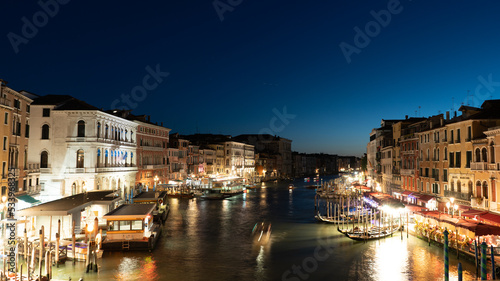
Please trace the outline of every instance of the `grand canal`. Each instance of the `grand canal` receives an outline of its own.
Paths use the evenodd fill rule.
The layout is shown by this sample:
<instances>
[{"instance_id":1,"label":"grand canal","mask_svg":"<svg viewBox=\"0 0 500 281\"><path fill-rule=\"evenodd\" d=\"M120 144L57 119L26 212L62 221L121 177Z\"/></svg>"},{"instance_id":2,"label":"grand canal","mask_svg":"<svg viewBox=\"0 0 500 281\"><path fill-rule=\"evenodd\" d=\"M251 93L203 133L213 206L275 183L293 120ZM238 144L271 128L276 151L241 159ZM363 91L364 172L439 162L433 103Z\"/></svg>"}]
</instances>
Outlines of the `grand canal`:
<instances>
[{"instance_id":1,"label":"grand canal","mask_svg":"<svg viewBox=\"0 0 500 281\"><path fill-rule=\"evenodd\" d=\"M334 226L316 222L314 218L314 190L306 189L302 181L294 181L296 188L290 191L287 183L268 183L245 194L220 201L207 201L199 199L170 199L170 213L159 243L153 252L128 252L105 253L103 259L99 261L99 273L84 273L83 262L73 266L71 262L54 269L54 279L77 280L82 277L86 280L290 280L444 280L443 250L410 235L408 239L405 232L402 240L399 232L393 237L367 243L353 241L340 234ZM272 223L272 235L270 243L265 246L253 245L251 231L255 223L266 220ZM464 280L475 279L475 271L472 263L461 260L464 270ZM450 254L450 280L457 279L457 258Z\"/></svg>"}]
</instances>

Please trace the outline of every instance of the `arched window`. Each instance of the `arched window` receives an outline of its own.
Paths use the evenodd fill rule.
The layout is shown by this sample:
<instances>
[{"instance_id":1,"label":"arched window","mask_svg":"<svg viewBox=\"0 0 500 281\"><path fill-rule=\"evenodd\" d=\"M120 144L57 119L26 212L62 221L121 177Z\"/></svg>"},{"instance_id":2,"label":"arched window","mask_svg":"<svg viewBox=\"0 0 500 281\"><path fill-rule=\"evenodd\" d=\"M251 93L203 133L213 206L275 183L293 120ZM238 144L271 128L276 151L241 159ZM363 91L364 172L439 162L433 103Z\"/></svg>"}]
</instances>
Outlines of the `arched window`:
<instances>
[{"instance_id":1,"label":"arched window","mask_svg":"<svg viewBox=\"0 0 500 281\"><path fill-rule=\"evenodd\" d=\"M488 162L487 157L487 152L486 148L482 148L481 155L482 153L482 162Z\"/></svg>"},{"instance_id":2,"label":"arched window","mask_svg":"<svg viewBox=\"0 0 500 281\"><path fill-rule=\"evenodd\" d=\"M436 160L439 161L440 159L440 151L438 147L437 152L436 156L437 156Z\"/></svg>"},{"instance_id":3,"label":"arched window","mask_svg":"<svg viewBox=\"0 0 500 281\"><path fill-rule=\"evenodd\" d=\"M478 197L482 197L481 190L481 182L478 180L476 183L476 194L477 192L476 196Z\"/></svg>"},{"instance_id":4,"label":"arched window","mask_svg":"<svg viewBox=\"0 0 500 281\"><path fill-rule=\"evenodd\" d=\"M457 182L457 192L461 192L461 182L459 179Z\"/></svg>"},{"instance_id":5,"label":"arched window","mask_svg":"<svg viewBox=\"0 0 500 281\"><path fill-rule=\"evenodd\" d=\"M108 167L108 151L106 148L105 153L105 167Z\"/></svg>"},{"instance_id":6,"label":"arched window","mask_svg":"<svg viewBox=\"0 0 500 281\"><path fill-rule=\"evenodd\" d=\"M105 138L109 138L108 131L109 133L109 127L106 123L105 128Z\"/></svg>"},{"instance_id":7,"label":"arched window","mask_svg":"<svg viewBox=\"0 0 500 281\"><path fill-rule=\"evenodd\" d=\"M97 163L96 167L99 167L97 168L101 167L101 159L100 161L101 152L99 148L97 151Z\"/></svg>"},{"instance_id":8,"label":"arched window","mask_svg":"<svg viewBox=\"0 0 500 281\"><path fill-rule=\"evenodd\" d=\"M482 186L482 190L484 198L487 199L488 199L488 185L486 181L484 181Z\"/></svg>"},{"instance_id":9,"label":"arched window","mask_svg":"<svg viewBox=\"0 0 500 281\"><path fill-rule=\"evenodd\" d=\"M481 162L481 160L480 149L478 148L476 148L475 153L475 162Z\"/></svg>"},{"instance_id":10,"label":"arched window","mask_svg":"<svg viewBox=\"0 0 500 281\"><path fill-rule=\"evenodd\" d=\"M97 138L100 138L101 134L101 124L99 121L97 124Z\"/></svg>"},{"instance_id":11,"label":"arched window","mask_svg":"<svg viewBox=\"0 0 500 281\"><path fill-rule=\"evenodd\" d=\"M84 151L81 149L77 151L77 157L76 168L84 168Z\"/></svg>"},{"instance_id":12,"label":"arched window","mask_svg":"<svg viewBox=\"0 0 500 281\"><path fill-rule=\"evenodd\" d=\"M133 152L131 152L130 155L130 166L134 166L133 157Z\"/></svg>"},{"instance_id":13,"label":"arched window","mask_svg":"<svg viewBox=\"0 0 500 281\"><path fill-rule=\"evenodd\" d=\"M490 145L490 163L495 163L494 145L494 143L493 141Z\"/></svg>"},{"instance_id":14,"label":"arched window","mask_svg":"<svg viewBox=\"0 0 500 281\"><path fill-rule=\"evenodd\" d=\"M49 139L49 125L45 124L42 127L42 134L41 138L44 139Z\"/></svg>"},{"instance_id":15,"label":"arched window","mask_svg":"<svg viewBox=\"0 0 500 281\"><path fill-rule=\"evenodd\" d=\"M83 120L79 120L81 121L78 121L78 124L77 137L85 137L85 122Z\"/></svg>"},{"instance_id":16,"label":"arched window","mask_svg":"<svg viewBox=\"0 0 500 281\"><path fill-rule=\"evenodd\" d=\"M454 181L451 181L451 191L454 192L455 190L454 185Z\"/></svg>"},{"instance_id":17,"label":"arched window","mask_svg":"<svg viewBox=\"0 0 500 281\"><path fill-rule=\"evenodd\" d=\"M48 168L48 153L47 151L43 151L41 154L40 161L40 168Z\"/></svg>"},{"instance_id":18,"label":"arched window","mask_svg":"<svg viewBox=\"0 0 500 281\"><path fill-rule=\"evenodd\" d=\"M445 146L444 151L444 160L447 160L448 155L447 157L448 151L447 153L447 149Z\"/></svg>"},{"instance_id":19,"label":"arched window","mask_svg":"<svg viewBox=\"0 0 500 281\"><path fill-rule=\"evenodd\" d=\"M471 195L473 194L473 183L474 182L470 181L468 183L468 194Z\"/></svg>"}]
</instances>

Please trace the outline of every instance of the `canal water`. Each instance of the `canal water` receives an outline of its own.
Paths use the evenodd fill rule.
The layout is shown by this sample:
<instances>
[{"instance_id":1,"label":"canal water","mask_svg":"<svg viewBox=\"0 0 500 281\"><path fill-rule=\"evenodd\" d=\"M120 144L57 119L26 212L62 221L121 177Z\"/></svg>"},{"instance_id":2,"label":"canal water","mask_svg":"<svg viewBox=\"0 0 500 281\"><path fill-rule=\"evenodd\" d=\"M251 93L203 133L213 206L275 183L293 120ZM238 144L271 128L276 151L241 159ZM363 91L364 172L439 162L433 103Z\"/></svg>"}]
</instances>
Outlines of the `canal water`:
<instances>
[{"instance_id":1,"label":"canal water","mask_svg":"<svg viewBox=\"0 0 500 281\"><path fill-rule=\"evenodd\" d=\"M353 241L337 232L336 226L317 222L314 218L314 190L304 188L306 183L298 180L294 182L296 189L288 190L289 182L263 184L261 188L253 189L247 193L224 200L180 199L169 199L171 209L160 241L152 252L126 252L104 253L103 259L99 260L99 273L84 273L85 268L82 262L74 265L70 262L53 269L54 279L77 280L82 277L86 280L286 280L294 281L305 280L444 280L444 261L442 247L430 246L424 241L405 233L402 240L399 232L392 237L366 243ZM264 246L253 244L251 233L255 223L262 221L272 222L272 233L270 242ZM461 259L465 280L475 279L475 269L473 263ZM457 265L459 261L450 253L450 280L457 280ZM333 178L325 176L324 181Z\"/></svg>"}]
</instances>

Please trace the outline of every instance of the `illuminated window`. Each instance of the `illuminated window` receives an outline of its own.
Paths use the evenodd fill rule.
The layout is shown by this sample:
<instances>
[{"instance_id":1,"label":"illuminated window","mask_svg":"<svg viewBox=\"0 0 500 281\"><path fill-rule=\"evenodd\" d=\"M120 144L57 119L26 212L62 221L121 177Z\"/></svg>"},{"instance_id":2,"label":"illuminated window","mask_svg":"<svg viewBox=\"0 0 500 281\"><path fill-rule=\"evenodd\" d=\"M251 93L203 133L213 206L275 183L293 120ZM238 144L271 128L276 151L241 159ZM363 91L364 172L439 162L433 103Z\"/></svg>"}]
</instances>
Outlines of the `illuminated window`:
<instances>
[{"instance_id":1,"label":"illuminated window","mask_svg":"<svg viewBox=\"0 0 500 281\"><path fill-rule=\"evenodd\" d=\"M77 159L76 168L84 168L84 151L81 149L77 151Z\"/></svg>"}]
</instances>

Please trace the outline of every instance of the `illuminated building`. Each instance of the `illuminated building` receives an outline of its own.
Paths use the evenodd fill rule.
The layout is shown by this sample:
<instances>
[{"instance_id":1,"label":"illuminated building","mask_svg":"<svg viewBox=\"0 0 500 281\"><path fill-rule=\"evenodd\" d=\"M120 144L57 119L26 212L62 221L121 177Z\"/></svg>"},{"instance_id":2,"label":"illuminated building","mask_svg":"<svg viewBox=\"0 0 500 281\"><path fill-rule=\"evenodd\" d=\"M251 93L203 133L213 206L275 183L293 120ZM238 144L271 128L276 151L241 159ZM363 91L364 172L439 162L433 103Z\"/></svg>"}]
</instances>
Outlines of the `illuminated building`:
<instances>
[{"instance_id":1,"label":"illuminated building","mask_svg":"<svg viewBox=\"0 0 500 281\"><path fill-rule=\"evenodd\" d=\"M136 162L136 141L137 123L125 119L103 111L78 99L65 95L48 95L34 99L31 108L30 132L28 162L39 164L41 189L40 200L47 201L92 190L116 190L125 199L134 186L137 169Z\"/></svg>"}]
</instances>

